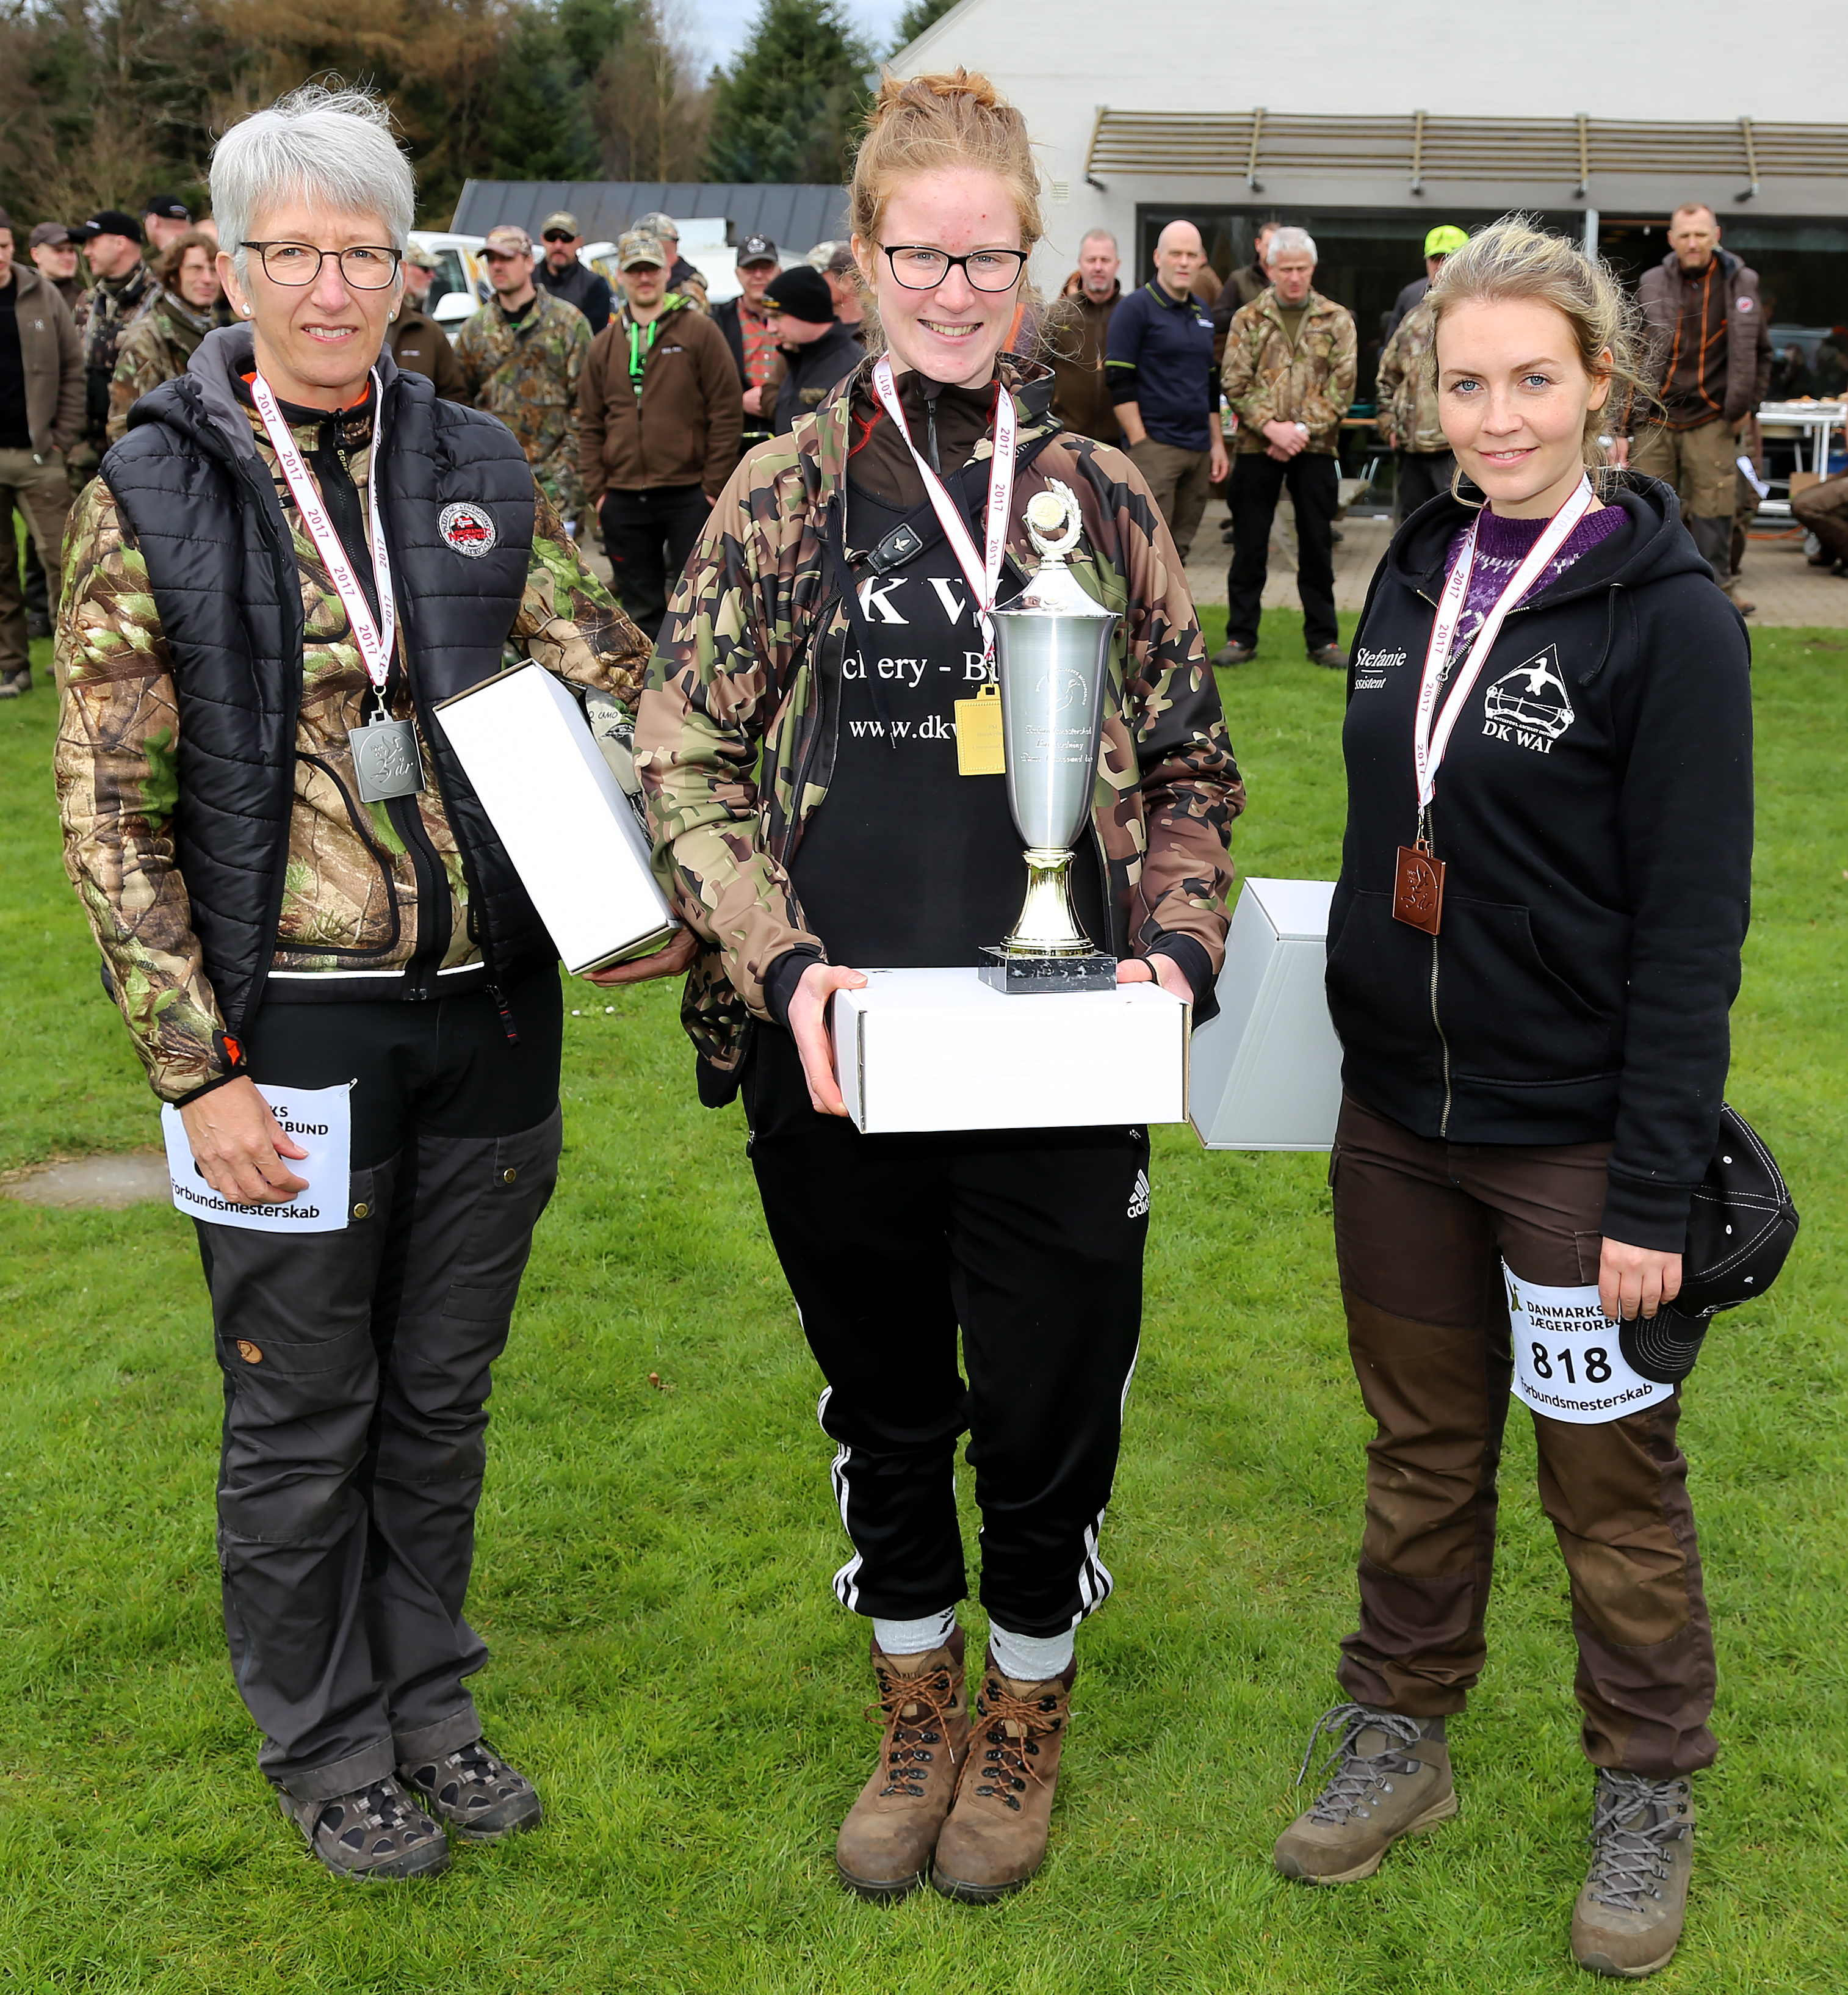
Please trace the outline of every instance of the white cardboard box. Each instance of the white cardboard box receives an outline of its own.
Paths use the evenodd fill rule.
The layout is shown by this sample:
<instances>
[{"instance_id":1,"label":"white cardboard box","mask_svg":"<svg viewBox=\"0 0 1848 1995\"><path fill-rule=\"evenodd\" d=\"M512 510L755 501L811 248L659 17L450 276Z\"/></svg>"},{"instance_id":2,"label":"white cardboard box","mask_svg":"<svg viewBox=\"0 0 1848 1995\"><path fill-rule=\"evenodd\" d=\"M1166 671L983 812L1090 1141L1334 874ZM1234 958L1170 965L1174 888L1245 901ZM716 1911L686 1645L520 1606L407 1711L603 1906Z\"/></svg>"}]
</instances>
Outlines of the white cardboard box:
<instances>
[{"instance_id":1,"label":"white cardboard box","mask_svg":"<svg viewBox=\"0 0 1848 1995\"><path fill-rule=\"evenodd\" d=\"M1212 1149L1327 1150L1332 1147L1340 1100L1341 1049L1329 1018L1324 984L1328 919L1334 887L1332 882L1247 878L1232 918L1225 963L1216 986L1220 1013L1193 1034L1189 1116L1204 1145Z\"/></svg>"},{"instance_id":2,"label":"white cardboard box","mask_svg":"<svg viewBox=\"0 0 1848 1995\"><path fill-rule=\"evenodd\" d=\"M836 1073L852 1120L863 1133L886 1133L1067 1127L1181 1121L1186 1118L1188 1005L1150 981L1116 987L1113 991L1012 995L990 989L972 967L868 970L866 987L835 993L831 1015Z\"/></svg>"},{"instance_id":3,"label":"white cardboard box","mask_svg":"<svg viewBox=\"0 0 1848 1995\"><path fill-rule=\"evenodd\" d=\"M574 973L608 966L663 939L674 925L669 905L650 869L648 843L573 695L543 667L527 662L440 705L440 723L567 969Z\"/></svg>"}]
</instances>

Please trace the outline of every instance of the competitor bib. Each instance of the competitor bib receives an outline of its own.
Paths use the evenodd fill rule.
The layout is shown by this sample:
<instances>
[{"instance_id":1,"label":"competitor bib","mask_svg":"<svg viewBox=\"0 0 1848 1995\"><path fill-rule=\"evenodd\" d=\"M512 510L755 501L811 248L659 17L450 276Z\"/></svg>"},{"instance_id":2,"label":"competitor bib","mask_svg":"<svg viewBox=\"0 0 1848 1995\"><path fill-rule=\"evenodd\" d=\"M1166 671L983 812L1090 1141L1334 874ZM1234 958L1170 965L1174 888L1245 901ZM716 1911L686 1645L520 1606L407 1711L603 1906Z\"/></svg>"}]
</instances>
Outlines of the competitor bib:
<instances>
[{"instance_id":1,"label":"competitor bib","mask_svg":"<svg viewBox=\"0 0 1848 1995\"><path fill-rule=\"evenodd\" d=\"M1620 1350L1619 1324L1604 1314L1596 1284L1559 1288L1532 1283L1517 1276L1503 1261L1503 1269L1510 1320L1514 1365L1512 1393L1535 1413L1571 1424L1606 1423L1671 1397L1675 1387L1643 1378L1628 1365Z\"/></svg>"},{"instance_id":2,"label":"competitor bib","mask_svg":"<svg viewBox=\"0 0 1848 1995\"><path fill-rule=\"evenodd\" d=\"M307 1180L305 1189L286 1204L245 1205L227 1200L208 1184L194 1159L179 1110L163 1106L161 1119L174 1207L183 1214L207 1222L248 1230L291 1234L344 1230L348 1224L351 1104L351 1084L316 1090L293 1090L270 1083L256 1086L284 1131L309 1153L304 1159L283 1159L292 1174Z\"/></svg>"}]
</instances>

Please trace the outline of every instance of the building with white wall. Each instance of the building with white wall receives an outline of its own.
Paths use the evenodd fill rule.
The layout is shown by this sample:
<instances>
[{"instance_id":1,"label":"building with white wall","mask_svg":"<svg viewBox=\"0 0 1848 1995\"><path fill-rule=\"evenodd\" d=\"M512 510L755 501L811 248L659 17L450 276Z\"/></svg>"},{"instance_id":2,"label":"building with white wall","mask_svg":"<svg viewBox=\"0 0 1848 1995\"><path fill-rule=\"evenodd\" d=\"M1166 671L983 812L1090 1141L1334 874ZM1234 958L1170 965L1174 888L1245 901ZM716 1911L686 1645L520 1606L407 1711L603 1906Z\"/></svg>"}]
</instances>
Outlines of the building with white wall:
<instances>
[{"instance_id":1,"label":"building with white wall","mask_svg":"<svg viewBox=\"0 0 1848 1995\"><path fill-rule=\"evenodd\" d=\"M1323 0L1312 9L1271 0L962 0L893 60L900 74L965 66L986 72L1029 119L1049 187L1047 243L1034 269L1043 288L1063 279L1086 228L1110 228L1124 252L1126 280L1146 275L1154 234L1178 215L1198 221L1221 272L1248 258L1253 223L1270 214L1311 227L1322 253L1318 286L1356 311L1363 342L1401 283L1421 272L1422 234L1438 221L1471 225L1518 208L1593 240L1633 273L1661 256L1667 216L1685 200L1706 201L1722 221L1724 242L1759 269L1775 320L1815 328L1848 320L1848 68L1836 9L1819 0L1788 0L1761 16L1730 0L1554 0L1547 6L1456 0Z\"/></svg>"}]
</instances>

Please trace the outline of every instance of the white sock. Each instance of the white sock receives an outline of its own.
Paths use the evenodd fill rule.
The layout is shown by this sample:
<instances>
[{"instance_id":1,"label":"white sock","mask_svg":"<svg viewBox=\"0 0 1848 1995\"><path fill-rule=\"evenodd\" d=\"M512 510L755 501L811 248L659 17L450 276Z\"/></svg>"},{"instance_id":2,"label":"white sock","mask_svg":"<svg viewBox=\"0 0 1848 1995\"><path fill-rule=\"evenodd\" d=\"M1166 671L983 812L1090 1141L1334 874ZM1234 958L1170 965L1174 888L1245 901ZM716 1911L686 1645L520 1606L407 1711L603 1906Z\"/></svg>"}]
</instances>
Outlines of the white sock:
<instances>
[{"instance_id":1,"label":"white sock","mask_svg":"<svg viewBox=\"0 0 1848 1995\"><path fill-rule=\"evenodd\" d=\"M1075 1654L1075 1633L1070 1630L1049 1638L1036 1638L1012 1633L991 1620L989 1643L997 1667L1003 1674L1018 1682L1040 1683L1060 1675L1070 1666Z\"/></svg>"},{"instance_id":2,"label":"white sock","mask_svg":"<svg viewBox=\"0 0 1848 1995\"><path fill-rule=\"evenodd\" d=\"M953 1605L936 1613L914 1619L898 1620L873 1616L874 1638L882 1653L893 1657L903 1657L927 1653L946 1645L957 1623Z\"/></svg>"}]
</instances>

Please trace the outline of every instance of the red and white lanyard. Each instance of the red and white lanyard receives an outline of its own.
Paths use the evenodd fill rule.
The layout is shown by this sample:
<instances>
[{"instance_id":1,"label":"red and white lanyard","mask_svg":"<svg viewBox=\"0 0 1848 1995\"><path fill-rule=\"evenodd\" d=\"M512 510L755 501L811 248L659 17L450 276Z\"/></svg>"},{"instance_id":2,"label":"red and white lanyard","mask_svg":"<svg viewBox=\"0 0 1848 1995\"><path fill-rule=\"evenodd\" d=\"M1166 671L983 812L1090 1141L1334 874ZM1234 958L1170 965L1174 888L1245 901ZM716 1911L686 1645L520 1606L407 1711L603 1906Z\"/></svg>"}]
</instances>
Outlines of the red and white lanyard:
<instances>
[{"instance_id":1,"label":"red and white lanyard","mask_svg":"<svg viewBox=\"0 0 1848 1995\"><path fill-rule=\"evenodd\" d=\"M875 393L910 449L930 500L974 597L976 620L982 634L986 658L993 658L993 618L1001 569L1006 556L1008 524L1014 479L1017 419L1012 398L1004 383L998 382L986 524L984 556L979 557L961 510L911 439L895 385L889 355L879 357L871 376Z\"/></svg>"},{"instance_id":2,"label":"red and white lanyard","mask_svg":"<svg viewBox=\"0 0 1848 1995\"><path fill-rule=\"evenodd\" d=\"M1435 619L1427 651L1414 722L1414 752L1421 819L1435 795L1435 779L1454 726L1483 668L1486 666L1504 619L1521 602L1590 508L1594 497L1589 480L1584 479L1550 521L1479 627L1441 712L1435 711L1445 668L1467 597L1476 554L1479 516L1471 525L1465 545L1449 573Z\"/></svg>"},{"instance_id":3,"label":"red and white lanyard","mask_svg":"<svg viewBox=\"0 0 1848 1995\"><path fill-rule=\"evenodd\" d=\"M251 376L252 392L303 522L339 596L382 711L396 634L396 611L390 565L376 488L376 426L382 387L375 369L372 375L375 443L369 463L368 496L372 551L380 616L376 623L357 577L273 392L259 373Z\"/></svg>"}]
</instances>

